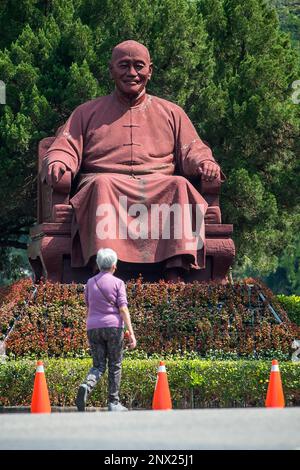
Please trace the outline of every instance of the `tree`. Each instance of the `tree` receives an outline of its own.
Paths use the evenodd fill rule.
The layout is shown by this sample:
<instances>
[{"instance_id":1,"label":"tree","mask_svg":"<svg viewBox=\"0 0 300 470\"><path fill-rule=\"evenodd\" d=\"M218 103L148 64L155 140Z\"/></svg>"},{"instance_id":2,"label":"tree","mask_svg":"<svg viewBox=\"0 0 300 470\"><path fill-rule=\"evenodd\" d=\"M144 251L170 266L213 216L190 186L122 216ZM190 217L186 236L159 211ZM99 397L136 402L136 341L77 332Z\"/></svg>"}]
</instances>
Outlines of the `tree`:
<instances>
[{"instance_id":1,"label":"tree","mask_svg":"<svg viewBox=\"0 0 300 470\"><path fill-rule=\"evenodd\" d=\"M283 30L289 32L291 35L292 40L295 46L300 53L300 4L298 0L271 0L271 4L277 8L281 26Z\"/></svg>"},{"instance_id":2,"label":"tree","mask_svg":"<svg viewBox=\"0 0 300 470\"><path fill-rule=\"evenodd\" d=\"M206 21L206 27L216 63L212 89L213 93L205 93L205 106L195 106L194 120L198 121L212 146L228 177L224 190L223 206L225 220L235 222L235 239L238 252L237 269L248 264L264 273L276 268L280 254L296 233L296 228L292 220L299 211L299 162L297 157L299 149L299 108L291 100L292 84L299 76L298 54L291 46L288 35L281 32L276 11L261 0L242 1L238 0L200 0L199 9Z\"/></svg>"},{"instance_id":3,"label":"tree","mask_svg":"<svg viewBox=\"0 0 300 470\"><path fill-rule=\"evenodd\" d=\"M277 293L281 293L289 295L300 295L300 239L292 246L285 250L282 256L279 260L278 269L277 267L276 271L263 278L263 279L273 291Z\"/></svg>"},{"instance_id":4,"label":"tree","mask_svg":"<svg viewBox=\"0 0 300 470\"><path fill-rule=\"evenodd\" d=\"M9 249L10 250L0 247L0 285L8 285L22 278L27 277L33 276L31 268L29 264L28 258L25 250L13 248Z\"/></svg>"}]
</instances>

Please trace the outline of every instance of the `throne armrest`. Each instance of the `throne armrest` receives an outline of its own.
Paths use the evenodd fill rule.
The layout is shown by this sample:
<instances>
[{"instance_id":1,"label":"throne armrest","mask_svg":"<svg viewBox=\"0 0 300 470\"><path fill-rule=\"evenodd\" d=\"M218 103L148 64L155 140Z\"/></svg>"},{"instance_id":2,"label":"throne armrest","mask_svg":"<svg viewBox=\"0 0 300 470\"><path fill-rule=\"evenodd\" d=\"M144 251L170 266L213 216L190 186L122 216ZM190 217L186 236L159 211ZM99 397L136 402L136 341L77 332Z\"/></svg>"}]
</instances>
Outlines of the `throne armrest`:
<instances>
[{"instance_id":1,"label":"throne armrest","mask_svg":"<svg viewBox=\"0 0 300 470\"><path fill-rule=\"evenodd\" d=\"M67 204L55 204L52 209L52 216L51 218L53 223L71 223L72 219L73 209L71 205Z\"/></svg>"},{"instance_id":2,"label":"throne armrest","mask_svg":"<svg viewBox=\"0 0 300 470\"><path fill-rule=\"evenodd\" d=\"M57 210L54 208L57 206L69 206L72 179L72 175L71 171L67 170L62 176L59 181L52 186L50 186L45 182L39 182L39 206L38 217L39 223L45 222L47 221L56 220L56 214Z\"/></svg>"},{"instance_id":3,"label":"throne armrest","mask_svg":"<svg viewBox=\"0 0 300 470\"><path fill-rule=\"evenodd\" d=\"M200 178L192 178L191 181L193 185L197 190L204 198L207 202L209 206L219 206L219 197L221 188L222 180L218 179L215 179L211 181L205 181L202 176L201 180Z\"/></svg>"},{"instance_id":4,"label":"throne armrest","mask_svg":"<svg viewBox=\"0 0 300 470\"><path fill-rule=\"evenodd\" d=\"M208 207L207 211L205 215L205 225L217 224L221 224L222 220L221 219L221 213L219 205L219 197L221 186L222 181L216 178L211 181L206 181L201 177L200 186L200 192L208 203Z\"/></svg>"},{"instance_id":5,"label":"throne armrest","mask_svg":"<svg viewBox=\"0 0 300 470\"><path fill-rule=\"evenodd\" d=\"M41 177L41 172L43 159L44 159L48 149L55 139L55 137L48 137L40 140L38 151L38 165L39 169L38 186L38 223L49 222L53 219L53 209L55 205L69 205L72 180L72 175L70 170L67 170L62 176L58 182L52 186L49 186L46 182L42 182Z\"/></svg>"},{"instance_id":6,"label":"throne armrest","mask_svg":"<svg viewBox=\"0 0 300 470\"><path fill-rule=\"evenodd\" d=\"M200 188L199 188L202 195L219 195L220 193L222 181L220 179L216 178L215 178L211 181L207 181L202 177L200 181Z\"/></svg>"},{"instance_id":7,"label":"throne armrest","mask_svg":"<svg viewBox=\"0 0 300 470\"><path fill-rule=\"evenodd\" d=\"M70 170L66 170L65 172L59 180L58 182L52 185L53 191L53 193L63 194L67 194L69 195L71 191L72 175L72 174Z\"/></svg>"},{"instance_id":8,"label":"throne armrest","mask_svg":"<svg viewBox=\"0 0 300 470\"><path fill-rule=\"evenodd\" d=\"M205 223L210 225L211 224L221 224L221 213L219 205L219 196L221 188L222 180L218 179L214 179L211 181L205 181L203 177L201 179L199 178L193 180L192 182L194 186L203 197L208 204L208 208L205 217Z\"/></svg>"}]
</instances>

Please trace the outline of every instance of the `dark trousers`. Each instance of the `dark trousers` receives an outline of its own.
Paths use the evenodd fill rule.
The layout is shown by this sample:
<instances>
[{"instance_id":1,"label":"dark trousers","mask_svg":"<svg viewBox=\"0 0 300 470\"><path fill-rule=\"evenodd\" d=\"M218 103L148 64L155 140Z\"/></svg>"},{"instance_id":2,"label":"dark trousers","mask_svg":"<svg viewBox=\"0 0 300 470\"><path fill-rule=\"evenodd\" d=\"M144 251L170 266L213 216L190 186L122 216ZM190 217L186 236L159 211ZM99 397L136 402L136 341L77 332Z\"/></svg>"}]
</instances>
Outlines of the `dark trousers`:
<instances>
[{"instance_id":1,"label":"dark trousers","mask_svg":"<svg viewBox=\"0 0 300 470\"><path fill-rule=\"evenodd\" d=\"M93 361L93 366L89 371L85 381L88 388L88 392L91 392L105 371L107 362L108 362L108 384L109 402L117 404L119 401L119 391L121 379L121 372L123 353L123 339L124 335L123 328L111 327L109 328L100 328L88 330L87 334Z\"/></svg>"}]
</instances>

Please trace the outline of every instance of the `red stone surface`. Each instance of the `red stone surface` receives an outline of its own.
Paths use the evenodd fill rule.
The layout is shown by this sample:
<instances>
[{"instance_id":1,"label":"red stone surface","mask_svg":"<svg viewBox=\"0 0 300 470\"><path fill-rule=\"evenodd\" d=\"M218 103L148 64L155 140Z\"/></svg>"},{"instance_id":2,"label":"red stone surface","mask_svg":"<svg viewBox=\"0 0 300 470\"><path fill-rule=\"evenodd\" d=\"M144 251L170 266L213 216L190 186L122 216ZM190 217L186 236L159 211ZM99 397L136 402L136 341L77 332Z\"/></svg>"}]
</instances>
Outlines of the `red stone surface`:
<instances>
[{"instance_id":1,"label":"red stone surface","mask_svg":"<svg viewBox=\"0 0 300 470\"><path fill-rule=\"evenodd\" d=\"M231 238L232 226L222 225L219 203L220 186L224 176L216 162L209 147L201 140L189 118L180 107L168 101L146 94L146 85L152 73L152 62L148 51L144 46L134 41L125 41L113 50L110 72L117 88L112 94L92 100L77 107L64 126L59 129L56 137L43 139L39 146L38 211L38 225L31 230L32 241L29 247L29 258L38 279L42 275L53 281L67 282L87 280L91 273L98 248L111 247L119 254L118 275L123 278L136 277L141 273L147 279L154 281L162 277L165 268L180 269L183 279L188 282L195 280L226 282L226 276L234 256L234 244ZM146 239L128 237L124 240L117 236L102 240L97 235L97 209L105 203L119 212L119 195L125 195L128 199L128 207L141 202L149 210L153 204L201 206L205 216L202 227L203 248L187 246L188 238L184 230L180 237L176 237L171 227L171 236L167 239L151 236Z\"/></svg>"}]
</instances>

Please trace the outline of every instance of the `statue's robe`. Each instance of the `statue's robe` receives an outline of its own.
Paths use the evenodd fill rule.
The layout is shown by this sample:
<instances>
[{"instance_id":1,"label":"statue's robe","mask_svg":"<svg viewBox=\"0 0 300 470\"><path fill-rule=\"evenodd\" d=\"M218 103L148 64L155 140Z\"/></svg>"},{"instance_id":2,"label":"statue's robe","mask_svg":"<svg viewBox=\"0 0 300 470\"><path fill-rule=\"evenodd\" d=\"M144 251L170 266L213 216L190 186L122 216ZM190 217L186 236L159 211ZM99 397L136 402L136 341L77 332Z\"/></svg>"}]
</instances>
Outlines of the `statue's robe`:
<instances>
[{"instance_id":1,"label":"statue's robe","mask_svg":"<svg viewBox=\"0 0 300 470\"><path fill-rule=\"evenodd\" d=\"M132 204L142 204L150 210L151 204L192 204L193 214L191 218L195 217L194 209L198 203L205 215L207 203L191 183L184 177L199 176L198 168L200 163L206 160L214 161L211 151L200 139L193 125L182 108L168 101L146 94L132 106L122 100L115 91L112 94L89 101L77 107L59 133L48 151L43 163L42 175L46 171L49 164L56 161L63 162L74 176L79 172L79 181L77 191L70 201L74 209L74 215L72 223L72 250L71 263L73 267L85 266L100 248L110 247L116 251L121 261L133 263L154 263L166 260L165 267L178 266L200 268L205 267L205 245L201 248L201 242L191 247L190 238L183 233L181 237L174 235L174 222L178 224L180 219L171 219L170 239L162 239L161 228L159 237L151 238L151 234L143 234L141 238L131 238L123 239L119 237L119 221L111 221L110 226L103 226L108 214L103 212L98 208L113 207L119 216L119 196L127 196L128 209ZM202 240L204 237L204 220L200 229ZM195 229L195 220L190 220L191 227ZM129 223L136 218L129 214ZM150 232L151 222L148 218L148 231ZM179 176L174 175L175 169L179 170ZM122 211L123 221L126 214Z\"/></svg>"}]
</instances>

